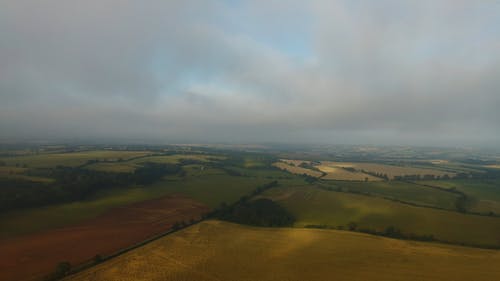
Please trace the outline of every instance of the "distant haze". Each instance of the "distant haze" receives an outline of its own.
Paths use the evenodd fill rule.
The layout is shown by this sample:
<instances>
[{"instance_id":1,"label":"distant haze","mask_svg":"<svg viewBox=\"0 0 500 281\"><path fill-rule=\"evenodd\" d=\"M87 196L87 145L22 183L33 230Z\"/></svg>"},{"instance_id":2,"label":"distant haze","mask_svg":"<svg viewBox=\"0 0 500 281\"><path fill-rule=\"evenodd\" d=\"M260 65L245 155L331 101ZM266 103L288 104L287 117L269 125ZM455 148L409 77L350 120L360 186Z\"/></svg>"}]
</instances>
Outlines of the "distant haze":
<instances>
[{"instance_id":1,"label":"distant haze","mask_svg":"<svg viewBox=\"0 0 500 281\"><path fill-rule=\"evenodd\" d=\"M136 139L177 142L288 142L438 145L494 145L500 143L500 1L399 1L199 1L45 0L0 0L0 139L44 138L49 139Z\"/></svg>"}]
</instances>

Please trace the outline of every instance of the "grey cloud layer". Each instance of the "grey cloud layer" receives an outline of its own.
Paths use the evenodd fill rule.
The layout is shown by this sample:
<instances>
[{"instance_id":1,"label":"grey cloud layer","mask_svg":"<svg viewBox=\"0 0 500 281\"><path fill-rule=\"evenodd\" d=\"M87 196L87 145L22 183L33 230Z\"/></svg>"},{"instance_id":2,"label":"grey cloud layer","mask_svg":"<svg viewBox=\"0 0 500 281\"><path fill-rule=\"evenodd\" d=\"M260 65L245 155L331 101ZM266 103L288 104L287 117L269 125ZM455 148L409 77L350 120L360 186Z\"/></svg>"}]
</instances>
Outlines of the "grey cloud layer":
<instances>
[{"instance_id":1,"label":"grey cloud layer","mask_svg":"<svg viewBox=\"0 0 500 281\"><path fill-rule=\"evenodd\" d=\"M500 4L495 2L455 1L250 1L225 2L205 1L120 1L116 0L64 1L4 1L0 6L0 137L131 138L194 141L246 142L267 141L441 144L494 143L499 140L500 70Z\"/></svg>"}]
</instances>

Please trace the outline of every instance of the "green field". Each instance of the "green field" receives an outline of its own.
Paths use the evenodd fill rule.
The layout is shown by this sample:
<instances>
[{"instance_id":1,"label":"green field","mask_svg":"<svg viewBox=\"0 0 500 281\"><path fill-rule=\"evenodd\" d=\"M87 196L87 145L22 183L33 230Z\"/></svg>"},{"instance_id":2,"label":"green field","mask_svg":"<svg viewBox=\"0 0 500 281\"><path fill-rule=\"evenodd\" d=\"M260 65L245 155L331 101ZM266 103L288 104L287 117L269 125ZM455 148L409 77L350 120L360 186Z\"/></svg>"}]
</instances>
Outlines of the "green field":
<instances>
[{"instance_id":1,"label":"green field","mask_svg":"<svg viewBox=\"0 0 500 281\"><path fill-rule=\"evenodd\" d=\"M182 160L193 160L203 162L211 162L224 159L226 157L216 155L196 154L174 154L172 155L168 155L150 156L137 159L130 161L130 163L139 164L150 162L157 163L174 164L178 163Z\"/></svg>"},{"instance_id":2,"label":"green field","mask_svg":"<svg viewBox=\"0 0 500 281\"><path fill-rule=\"evenodd\" d=\"M9 166L21 165L25 165L29 168L48 168L55 167L59 165L64 166L78 166L84 164L90 160L111 160L115 161L120 159L125 160L132 158L139 157L151 154L151 152L145 151L126 151L104 150L99 150L97 151L91 151L68 153L45 153L33 155L12 157L2 157L0 160L4 162Z\"/></svg>"},{"instance_id":3,"label":"green field","mask_svg":"<svg viewBox=\"0 0 500 281\"><path fill-rule=\"evenodd\" d=\"M97 163L85 166L88 169L105 172L116 173L133 173L136 169L140 167L140 165L135 164L127 162L120 162L116 163Z\"/></svg>"},{"instance_id":4,"label":"green field","mask_svg":"<svg viewBox=\"0 0 500 281\"><path fill-rule=\"evenodd\" d=\"M284 175L280 172L260 172L254 169L247 171L247 176L229 176L222 170L200 165L187 165L183 168L186 172L186 177L168 176L164 180L149 186L135 186L124 188L117 188L109 190L104 190L89 200L16 211L0 214L0 237L4 237L54 228L76 223L86 219L94 217L112 208L159 197L169 194L178 193L186 195L211 207L217 207L223 202L229 204L250 193L259 186L266 184L275 179L286 185L305 184L301 178L293 178L277 179ZM261 173L267 177L260 177ZM119 166L123 163L115 163ZM245 168L239 171L245 172ZM276 179L270 176L275 175Z\"/></svg>"},{"instance_id":5,"label":"green field","mask_svg":"<svg viewBox=\"0 0 500 281\"><path fill-rule=\"evenodd\" d=\"M331 188L335 190L339 189L343 191L356 192L365 194L367 193L375 196L395 199L415 204L453 210L457 209L455 205L458 195L453 193L431 188L421 186L405 182L397 181L362 182L355 182L339 181L335 182L329 181L325 181L320 184L328 189Z\"/></svg>"},{"instance_id":6,"label":"green field","mask_svg":"<svg viewBox=\"0 0 500 281\"><path fill-rule=\"evenodd\" d=\"M441 187L442 188L455 189L464 193L471 198L472 203L469 210L473 212L486 213L493 212L500 215L500 180L493 180L465 179L463 180L435 181L422 181L418 183Z\"/></svg>"},{"instance_id":7,"label":"green field","mask_svg":"<svg viewBox=\"0 0 500 281\"><path fill-rule=\"evenodd\" d=\"M192 280L227 281L242 280L281 281L310 281L339 280L350 281L373 280L396 281L404 280L413 281L427 280L456 281L466 280L487 281L500 280L500 252L496 251L430 243L403 241L350 232L331 230L284 228L265 228L251 227L216 221L205 221L126 253L68 278L67 280L84 281L129 281L163 280L173 281Z\"/></svg>"},{"instance_id":8,"label":"green field","mask_svg":"<svg viewBox=\"0 0 500 281\"><path fill-rule=\"evenodd\" d=\"M279 187L266 191L262 196L276 201L290 211L297 219L295 226L300 227L311 225L324 225L332 227L341 227L346 228L352 222L356 223L358 229L369 229L382 231L391 226L398 228L406 235L432 235L438 240L451 242L485 246L500 246L500 218L482 216L466 215L456 212L417 207L385 200L380 198L347 193L328 191L309 186L302 187Z\"/></svg>"}]
</instances>

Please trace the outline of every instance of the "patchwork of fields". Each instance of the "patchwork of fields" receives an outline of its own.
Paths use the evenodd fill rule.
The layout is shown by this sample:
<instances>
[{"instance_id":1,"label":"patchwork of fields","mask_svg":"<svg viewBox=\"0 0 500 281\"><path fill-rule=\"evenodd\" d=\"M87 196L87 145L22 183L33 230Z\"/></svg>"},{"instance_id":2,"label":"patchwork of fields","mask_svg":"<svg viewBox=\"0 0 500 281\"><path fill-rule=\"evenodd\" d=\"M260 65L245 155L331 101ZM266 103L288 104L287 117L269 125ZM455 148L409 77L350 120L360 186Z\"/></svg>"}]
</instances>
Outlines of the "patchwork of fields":
<instances>
[{"instance_id":1,"label":"patchwork of fields","mask_svg":"<svg viewBox=\"0 0 500 281\"><path fill-rule=\"evenodd\" d=\"M257 280L325 280L325 276L341 276L341 280L363 280L374 275L381 280L467 280L476 273L474 280L491 280L500 273L487 263L500 258L498 252L436 244L439 242L496 248L500 247L500 181L496 178L448 178L461 173L486 173L483 166L440 160L398 166L382 163L318 161L279 159L272 155L244 153L212 153L193 151L176 154L150 151L98 150L67 152L62 148L59 152L37 154L27 151L15 156L0 157L0 179L6 184L0 192L31 199L25 191L33 189L36 198L49 191L56 196L65 195L65 189L75 180L86 179L71 187L84 198L53 201L47 197L47 204L28 208L8 209L0 214L0 280L38 280L53 269L58 262L69 261L73 266L88 260L97 254L108 254L146 239L171 227L174 222L199 218L201 214L222 209L242 200L265 198L275 201L296 219L293 228L275 229L247 227L218 221L206 221L147 245L74 276L75 280ZM395 237L436 241L431 244L395 240L358 233L369 232L383 235L389 230ZM421 178L398 180L392 179L406 175L432 175L431 180ZM152 176L153 181L142 183L136 179L138 175ZM258 190L272 182L272 189ZM458 267L464 272L452 272ZM94 189L85 189L89 183Z\"/></svg>"},{"instance_id":2,"label":"patchwork of fields","mask_svg":"<svg viewBox=\"0 0 500 281\"><path fill-rule=\"evenodd\" d=\"M474 245L500 247L500 218L494 217L468 215L457 212L418 207L385 200L381 198L360 195L340 192L334 192L308 186L302 187L278 187L267 191L260 196L274 200L287 209L297 218L296 227L312 226L341 227L348 230L350 223L356 223L356 229L364 229L382 231L392 226L400 230L404 235L417 235L421 236L432 235L437 240L455 243L462 243Z\"/></svg>"},{"instance_id":3,"label":"patchwork of fields","mask_svg":"<svg viewBox=\"0 0 500 281\"><path fill-rule=\"evenodd\" d=\"M12 157L2 157L0 160L4 162L9 166L21 165L21 166L25 165L30 168L44 168L55 167L59 165L64 166L77 166L85 164L88 160L100 160L109 161L126 160L151 154L151 152L145 151L125 151L103 150L91 151L67 153L50 153Z\"/></svg>"},{"instance_id":4,"label":"patchwork of fields","mask_svg":"<svg viewBox=\"0 0 500 281\"><path fill-rule=\"evenodd\" d=\"M292 165L284 162L277 162L272 165L282 170L288 171L289 172L293 174L302 175L307 175L313 177L320 177L324 174L319 171L317 171L297 166Z\"/></svg>"},{"instance_id":5,"label":"patchwork of fields","mask_svg":"<svg viewBox=\"0 0 500 281\"><path fill-rule=\"evenodd\" d=\"M322 165L329 167L346 168L350 168L354 169L358 171L365 171L370 173L374 173L383 175L387 175L388 179L393 179L397 176L414 175L418 175L422 176L429 175L437 176L441 177L446 175L452 177L454 173L433 169L428 169L418 168L407 166L399 166L382 164L374 163L363 163L341 162L323 161Z\"/></svg>"},{"instance_id":6,"label":"patchwork of fields","mask_svg":"<svg viewBox=\"0 0 500 281\"><path fill-rule=\"evenodd\" d=\"M142 202L118 208L113 209L95 218L87 220L81 223L42 232L6 239L0 240L0 280L17 280L40 279L45 275L53 270L60 261L67 261L74 265L90 260L96 255L106 255L140 242L156 234L167 231L174 223L194 219L198 219L205 213L209 211L208 207L184 196L175 195Z\"/></svg>"},{"instance_id":7,"label":"patchwork of fields","mask_svg":"<svg viewBox=\"0 0 500 281\"><path fill-rule=\"evenodd\" d=\"M290 173L302 175L305 174L314 177L320 177L325 180L352 181L380 181L384 179L394 179L398 177L410 176L417 175L422 177L426 176L439 177L454 177L456 173L445 170L406 166L400 166L375 163L355 162L342 162L326 161L316 162L304 160L284 159L280 159L280 161L273 164L275 166Z\"/></svg>"},{"instance_id":8,"label":"patchwork of fields","mask_svg":"<svg viewBox=\"0 0 500 281\"><path fill-rule=\"evenodd\" d=\"M380 181L383 179L358 171L350 171L343 168L345 167L339 167L324 165L318 165L317 168L326 174L326 175L321 178L327 180L351 181Z\"/></svg>"},{"instance_id":9,"label":"patchwork of fields","mask_svg":"<svg viewBox=\"0 0 500 281\"><path fill-rule=\"evenodd\" d=\"M220 281L247 280L273 281L278 280L302 281L345 280L382 280L386 281L407 280L448 280L452 281L469 280L498 280L500 276L500 252L430 243L403 241L350 232L330 230L281 228L257 228L216 221L205 221L141 247L109 261L67 278L67 280L81 281L172 280L216 280Z\"/></svg>"}]
</instances>

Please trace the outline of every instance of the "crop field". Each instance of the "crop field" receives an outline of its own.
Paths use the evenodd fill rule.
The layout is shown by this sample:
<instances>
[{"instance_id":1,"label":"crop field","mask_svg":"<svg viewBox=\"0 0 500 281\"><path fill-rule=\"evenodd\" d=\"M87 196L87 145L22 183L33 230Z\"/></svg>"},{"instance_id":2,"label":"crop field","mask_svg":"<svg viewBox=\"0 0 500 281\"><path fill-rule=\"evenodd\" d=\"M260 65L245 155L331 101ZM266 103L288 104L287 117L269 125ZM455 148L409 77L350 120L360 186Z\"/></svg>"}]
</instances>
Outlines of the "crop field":
<instances>
[{"instance_id":1,"label":"crop field","mask_svg":"<svg viewBox=\"0 0 500 281\"><path fill-rule=\"evenodd\" d=\"M470 207L470 211L482 213L486 213L493 212L500 215L500 180L470 180L466 179L464 180L433 181L423 181L419 183L445 188L454 189L465 193L471 199L472 203Z\"/></svg>"},{"instance_id":2,"label":"crop field","mask_svg":"<svg viewBox=\"0 0 500 281\"><path fill-rule=\"evenodd\" d=\"M274 281L279 280L302 281L345 280L343 281L375 280L393 281L400 280L431 280L452 281L469 280L482 281L500 279L500 252L494 251L431 243L403 241L350 232L333 230L284 228L261 228L244 226L218 221L205 221L173 234L162 238L104 263L67 278L73 281L92 281L163 280L167 281L196 280L215 280L220 281L251 280Z\"/></svg>"},{"instance_id":3,"label":"crop field","mask_svg":"<svg viewBox=\"0 0 500 281\"><path fill-rule=\"evenodd\" d=\"M272 180L264 178L241 177L215 174L188 178L188 180L183 180L164 182L160 182L151 186L153 188L159 188L171 193L180 193L190 197L211 207L217 207L224 202L228 204L236 201L243 196L248 194L259 186L269 183Z\"/></svg>"},{"instance_id":4,"label":"crop field","mask_svg":"<svg viewBox=\"0 0 500 281\"><path fill-rule=\"evenodd\" d=\"M68 261L73 267L90 260L97 254L104 255L129 247L169 228L176 222L192 220L215 209L214 217L255 225L272 225L277 228L257 228L213 220L204 221L95 266L74 276L75 280L367 280L408 280L497 280L500 272L493 264L500 259L500 251L484 250L475 247L500 248L500 182L493 168L483 168L485 162L464 159L463 163L436 157L397 160L374 157L373 162L345 151L337 158L332 154L314 156L272 153L181 149L177 150L144 147L144 151L102 150L104 146L78 152L65 152L64 147L56 152L41 152L35 149L19 155L5 153L0 159L0 177L5 184L0 224L0 281L38 279L53 270L59 262ZM413 177L401 181L388 179L405 175L432 175L442 177L438 180L426 180ZM451 177L460 172L475 172L455 179L442 179L445 174ZM385 163L407 163L412 166L389 165ZM388 239L381 236L415 240L410 241ZM328 159L341 159L346 162L321 161ZM284 218L289 219L286 224L279 224ZM417 240L434 241L426 244Z\"/></svg>"},{"instance_id":5,"label":"crop field","mask_svg":"<svg viewBox=\"0 0 500 281\"><path fill-rule=\"evenodd\" d=\"M308 160L304 160L288 159L280 159L280 161L293 166L298 166L304 163L310 165L311 165L312 162Z\"/></svg>"},{"instance_id":6,"label":"crop field","mask_svg":"<svg viewBox=\"0 0 500 281\"><path fill-rule=\"evenodd\" d=\"M8 166L0 166L0 176L15 175L23 174L26 170L28 170L27 168Z\"/></svg>"},{"instance_id":7,"label":"crop field","mask_svg":"<svg viewBox=\"0 0 500 281\"><path fill-rule=\"evenodd\" d=\"M322 182L321 186L335 190L354 192L373 195L374 196L399 200L415 204L452 210L456 210L456 202L458 195L453 193L426 187L406 182L396 181L379 181L377 182Z\"/></svg>"},{"instance_id":8,"label":"crop field","mask_svg":"<svg viewBox=\"0 0 500 281\"><path fill-rule=\"evenodd\" d=\"M461 173L459 172L468 173L473 172L478 173L482 173L484 166L478 165L474 165L466 164L458 162L443 160L433 160L429 161L415 161L421 163L417 164L412 164L412 166L419 168L429 169L436 170L440 170L445 172L456 173Z\"/></svg>"},{"instance_id":9,"label":"crop field","mask_svg":"<svg viewBox=\"0 0 500 281\"><path fill-rule=\"evenodd\" d=\"M381 231L391 226L398 228L403 234L428 235L433 235L437 240L476 245L491 246L500 246L500 218L484 216L467 215L456 212L440 210L428 208L416 207L375 197L323 190L318 188L308 186L291 188L283 187L274 188L265 192L262 196L276 201L290 211L297 219L295 226L300 227L311 225L323 225L331 227L341 227L346 228L352 222L356 223L359 229L369 229Z\"/></svg>"},{"instance_id":10,"label":"crop field","mask_svg":"<svg viewBox=\"0 0 500 281\"><path fill-rule=\"evenodd\" d=\"M327 174L321 178L327 180L353 181L380 181L383 179L376 177L357 171L349 171L340 167L336 167L325 165L318 165L317 168Z\"/></svg>"},{"instance_id":11,"label":"crop field","mask_svg":"<svg viewBox=\"0 0 500 281\"><path fill-rule=\"evenodd\" d=\"M305 174L314 177L321 177L323 174L321 172L309 169L291 165L283 162L277 162L272 165L278 168L289 172L293 174L301 175Z\"/></svg>"},{"instance_id":12,"label":"crop field","mask_svg":"<svg viewBox=\"0 0 500 281\"><path fill-rule=\"evenodd\" d=\"M24 173L28 170L30 169L26 168L11 166L0 166L0 178L14 179L31 181L34 182L39 182L44 183L53 182L53 179L45 177L33 176L25 175Z\"/></svg>"},{"instance_id":13,"label":"crop field","mask_svg":"<svg viewBox=\"0 0 500 281\"><path fill-rule=\"evenodd\" d=\"M323 161L321 165L325 166L341 168L352 168L359 171L363 170L368 172L380 174L386 174L390 180L396 176L413 175L422 175L420 176L428 175L441 176L447 175L451 177L454 173L434 169L414 168L416 167L390 165L374 163L363 163L343 162L339 162Z\"/></svg>"},{"instance_id":14,"label":"crop field","mask_svg":"<svg viewBox=\"0 0 500 281\"><path fill-rule=\"evenodd\" d=\"M51 272L60 261L67 261L74 265L89 260L98 254L106 255L144 240L154 235L168 230L175 222L193 219L199 219L202 214L208 212L208 207L184 196L174 195L147 201L110 210L102 215L79 224L9 239L0 240L0 280L9 281L16 281L30 279L35 277L39 278Z\"/></svg>"},{"instance_id":15,"label":"crop field","mask_svg":"<svg viewBox=\"0 0 500 281\"><path fill-rule=\"evenodd\" d=\"M90 169L98 171L116 173L131 173L135 171L136 169L140 167L141 166L136 164L125 162L119 162L115 163L97 163L86 166L87 169Z\"/></svg>"},{"instance_id":16,"label":"crop field","mask_svg":"<svg viewBox=\"0 0 500 281\"><path fill-rule=\"evenodd\" d=\"M186 177L188 178L195 177L199 177L215 175L227 175L226 172L220 169L208 166L196 164L190 164L192 165L187 165L183 166L183 170L186 171Z\"/></svg>"},{"instance_id":17,"label":"crop field","mask_svg":"<svg viewBox=\"0 0 500 281\"><path fill-rule=\"evenodd\" d=\"M139 187L124 189L109 190L104 192L92 200L80 201L15 211L0 214L0 239L31 233L64 226L77 223L97 216L113 208L124 206L129 204L160 197L172 193L165 184L152 188L147 188Z\"/></svg>"},{"instance_id":18,"label":"crop field","mask_svg":"<svg viewBox=\"0 0 500 281\"><path fill-rule=\"evenodd\" d=\"M4 213L0 213L0 238L34 232L63 226L94 217L110 209L137 202L148 200L175 193L188 196L211 207L217 207L223 202L228 204L232 203L261 185L266 184L278 177L282 175L279 171L267 173L259 172L259 170L248 170L257 174L250 176L230 176L221 170L212 168L200 169L201 165L186 165L187 174L185 178L176 177L163 180L146 187L140 186L107 190L101 192L92 199L88 200L54 205ZM301 178L279 178L280 183L290 185L305 184ZM241 168L243 172L247 170Z\"/></svg>"},{"instance_id":19,"label":"crop field","mask_svg":"<svg viewBox=\"0 0 500 281\"><path fill-rule=\"evenodd\" d=\"M159 163L174 164L178 163L182 160L193 160L203 162L208 162L225 159L225 157L221 156L214 155L196 154L176 154L172 155L151 156L142 158L130 161L130 163L139 164L148 162Z\"/></svg>"},{"instance_id":20,"label":"crop field","mask_svg":"<svg viewBox=\"0 0 500 281\"><path fill-rule=\"evenodd\" d=\"M29 168L44 168L55 167L59 165L64 166L78 166L84 164L90 160L100 160L115 161L120 159L124 160L147 155L152 153L145 151L122 151L101 150L97 151L91 151L68 153L49 153L33 155L13 157L4 157L0 158L0 161L5 162L8 166L25 165Z\"/></svg>"}]
</instances>

